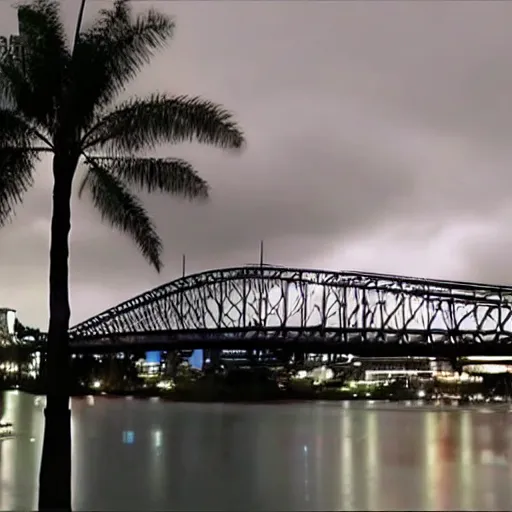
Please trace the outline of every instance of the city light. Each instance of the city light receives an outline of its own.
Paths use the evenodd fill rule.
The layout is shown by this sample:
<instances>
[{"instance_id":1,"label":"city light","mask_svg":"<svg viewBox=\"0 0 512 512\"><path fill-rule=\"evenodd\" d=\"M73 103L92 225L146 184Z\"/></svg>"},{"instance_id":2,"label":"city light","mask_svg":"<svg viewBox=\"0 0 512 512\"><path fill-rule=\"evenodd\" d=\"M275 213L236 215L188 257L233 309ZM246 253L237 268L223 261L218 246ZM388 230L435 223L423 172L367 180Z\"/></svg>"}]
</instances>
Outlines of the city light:
<instances>
[{"instance_id":1,"label":"city light","mask_svg":"<svg viewBox=\"0 0 512 512\"><path fill-rule=\"evenodd\" d=\"M123 431L122 434L122 440L123 444L133 444L135 441L135 433L132 431Z\"/></svg>"},{"instance_id":2,"label":"city light","mask_svg":"<svg viewBox=\"0 0 512 512\"><path fill-rule=\"evenodd\" d=\"M464 371L469 373L486 374L499 374L512 373L512 365L488 364L484 364L476 365L467 365L463 367Z\"/></svg>"},{"instance_id":3,"label":"city light","mask_svg":"<svg viewBox=\"0 0 512 512\"><path fill-rule=\"evenodd\" d=\"M156 386L161 389L164 390L169 390L173 388L174 386L173 382L171 381L159 381Z\"/></svg>"},{"instance_id":4,"label":"city light","mask_svg":"<svg viewBox=\"0 0 512 512\"><path fill-rule=\"evenodd\" d=\"M0 371L3 371L9 373L14 373L18 372L19 367L16 363L10 362L6 362L4 363L0 363Z\"/></svg>"},{"instance_id":5,"label":"city light","mask_svg":"<svg viewBox=\"0 0 512 512\"><path fill-rule=\"evenodd\" d=\"M0 438L4 437L8 437L13 435L13 425L9 423L0 423Z\"/></svg>"}]
</instances>

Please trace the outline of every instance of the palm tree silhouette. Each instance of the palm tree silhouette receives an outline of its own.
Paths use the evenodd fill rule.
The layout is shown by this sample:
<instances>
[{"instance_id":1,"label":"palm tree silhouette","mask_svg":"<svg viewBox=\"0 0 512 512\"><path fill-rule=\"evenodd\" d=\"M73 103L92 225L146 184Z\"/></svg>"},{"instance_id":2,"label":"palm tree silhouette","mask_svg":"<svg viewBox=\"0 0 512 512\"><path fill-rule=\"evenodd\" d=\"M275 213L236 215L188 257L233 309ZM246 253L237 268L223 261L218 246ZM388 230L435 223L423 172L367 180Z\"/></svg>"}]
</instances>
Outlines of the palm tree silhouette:
<instances>
[{"instance_id":1,"label":"palm tree silhouette","mask_svg":"<svg viewBox=\"0 0 512 512\"><path fill-rule=\"evenodd\" d=\"M79 164L83 164L86 172L79 189L79 196L87 192L104 220L133 238L142 254L158 272L161 268L162 243L146 210L133 191L160 191L190 199L207 199L208 185L188 162L174 158L150 158L141 155L159 145L193 140L225 149L239 150L244 144L244 136L230 113L220 106L200 98L159 94L117 102L119 95L157 51L170 40L175 26L171 18L153 9L134 17L128 0L115 0L112 7L101 11L93 24L77 35L72 52L66 38L57 0L34 0L17 8L23 59L8 54L0 61L0 226L9 221L28 188L32 186L35 167L41 152L52 152L53 196L51 217L49 324L47 345L45 430L40 475L39 510L71 510L71 435L69 401L69 353L68 334L70 314L68 262L72 188Z\"/></svg>"}]
</instances>

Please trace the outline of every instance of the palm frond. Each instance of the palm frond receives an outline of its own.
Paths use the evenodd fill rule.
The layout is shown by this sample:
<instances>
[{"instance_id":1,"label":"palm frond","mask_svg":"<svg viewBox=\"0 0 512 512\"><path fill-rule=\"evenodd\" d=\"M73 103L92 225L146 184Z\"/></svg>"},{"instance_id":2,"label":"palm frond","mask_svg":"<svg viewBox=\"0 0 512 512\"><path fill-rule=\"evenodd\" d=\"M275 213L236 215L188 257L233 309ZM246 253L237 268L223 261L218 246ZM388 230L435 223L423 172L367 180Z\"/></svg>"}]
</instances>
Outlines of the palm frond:
<instances>
[{"instance_id":1,"label":"palm frond","mask_svg":"<svg viewBox=\"0 0 512 512\"><path fill-rule=\"evenodd\" d=\"M7 108L0 108L0 147L30 148L35 149L34 143L37 141L42 142L45 146L39 149L48 151L53 149L51 141L27 120L20 113Z\"/></svg>"},{"instance_id":2,"label":"palm frond","mask_svg":"<svg viewBox=\"0 0 512 512\"><path fill-rule=\"evenodd\" d=\"M19 5L18 10L18 14L20 34L24 51L29 53L24 57L29 60L37 54L47 57L53 56L59 59L63 54L68 54L67 44L64 25L63 26L60 10L60 2L56 0L33 0L27 3ZM33 71L28 68L28 72Z\"/></svg>"},{"instance_id":3,"label":"palm frond","mask_svg":"<svg viewBox=\"0 0 512 512\"><path fill-rule=\"evenodd\" d=\"M17 101L17 105L25 114L52 131L54 126L57 106L62 95L70 55L60 14L59 2L55 0L34 0L29 3L20 5L18 9L19 26L22 52L21 60L11 60L4 72L11 80L14 96L26 95L29 90L31 98L27 101ZM23 77L24 81L20 80L20 72ZM18 72L16 74L13 66Z\"/></svg>"},{"instance_id":4,"label":"palm frond","mask_svg":"<svg viewBox=\"0 0 512 512\"><path fill-rule=\"evenodd\" d=\"M29 146L33 136L31 128L23 119L12 110L0 108L0 147L20 147L20 148Z\"/></svg>"},{"instance_id":5,"label":"palm frond","mask_svg":"<svg viewBox=\"0 0 512 512\"><path fill-rule=\"evenodd\" d=\"M154 95L144 99L133 99L123 104L102 119L84 138L84 147L98 147L107 151L134 152L151 149L162 143L176 143L196 140L201 143L227 149L240 149L245 143L243 132L234 120L233 115L221 106L198 97Z\"/></svg>"},{"instance_id":6,"label":"palm frond","mask_svg":"<svg viewBox=\"0 0 512 512\"><path fill-rule=\"evenodd\" d=\"M0 227L4 226L13 216L15 206L22 202L25 193L33 184L33 180L34 164L37 159L37 153L20 148L0 147Z\"/></svg>"},{"instance_id":7,"label":"palm frond","mask_svg":"<svg viewBox=\"0 0 512 512\"><path fill-rule=\"evenodd\" d=\"M160 272L162 265L161 259L162 247L162 242L156 231L154 224L140 201L123 185L122 181L92 160L88 159L88 171L80 187L79 197L86 188L90 191L93 203L100 213L103 220L108 222L115 228L131 236L144 257Z\"/></svg>"},{"instance_id":8,"label":"palm frond","mask_svg":"<svg viewBox=\"0 0 512 512\"><path fill-rule=\"evenodd\" d=\"M75 99L75 110L80 117L83 126L87 126L96 114L112 101L150 60L156 51L165 45L172 35L174 28L174 23L170 17L151 9L132 20L130 4L127 0L117 0L113 8L101 10L99 20L88 30L79 36L73 58L73 84Z\"/></svg>"},{"instance_id":9,"label":"palm frond","mask_svg":"<svg viewBox=\"0 0 512 512\"><path fill-rule=\"evenodd\" d=\"M201 178L191 164L182 159L174 158L140 158L120 157L116 158L104 157L94 157L93 160L99 163L105 169L128 185L150 193L157 191L162 192L192 200L197 199L204 200L208 198L209 187L206 181Z\"/></svg>"},{"instance_id":10,"label":"palm frond","mask_svg":"<svg viewBox=\"0 0 512 512\"><path fill-rule=\"evenodd\" d=\"M30 119L36 121L39 125L39 120L45 118L45 115L41 113L40 106L34 100L34 91L23 72L20 62L11 55L5 55L0 61L0 101L3 108L8 107L21 113Z\"/></svg>"}]
</instances>

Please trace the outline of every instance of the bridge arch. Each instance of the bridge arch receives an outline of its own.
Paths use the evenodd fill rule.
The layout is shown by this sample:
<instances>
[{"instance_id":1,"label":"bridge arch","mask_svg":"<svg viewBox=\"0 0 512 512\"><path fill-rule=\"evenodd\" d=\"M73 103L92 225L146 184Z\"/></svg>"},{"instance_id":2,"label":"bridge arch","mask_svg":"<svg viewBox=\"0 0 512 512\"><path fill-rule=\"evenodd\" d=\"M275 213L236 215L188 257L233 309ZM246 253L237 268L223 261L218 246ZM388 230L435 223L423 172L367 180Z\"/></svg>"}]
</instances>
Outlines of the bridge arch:
<instances>
[{"instance_id":1,"label":"bridge arch","mask_svg":"<svg viewBox=\"0 0 512 512\"><path fill-rule=\"evenodd\" d=\"M247 339L300 340L311 342L348 343L355 341L369 343L494 343L507 344L512 341L512 288L472 283L430 280L360 272L333 272L320 270L251 265L207 271L178 279L133 298L74 326L70 331L71 344L75 346L86 344L130 343L139 344L151 340L190 342L215 337L222 341Z\"/></svg>"}]
</instances>

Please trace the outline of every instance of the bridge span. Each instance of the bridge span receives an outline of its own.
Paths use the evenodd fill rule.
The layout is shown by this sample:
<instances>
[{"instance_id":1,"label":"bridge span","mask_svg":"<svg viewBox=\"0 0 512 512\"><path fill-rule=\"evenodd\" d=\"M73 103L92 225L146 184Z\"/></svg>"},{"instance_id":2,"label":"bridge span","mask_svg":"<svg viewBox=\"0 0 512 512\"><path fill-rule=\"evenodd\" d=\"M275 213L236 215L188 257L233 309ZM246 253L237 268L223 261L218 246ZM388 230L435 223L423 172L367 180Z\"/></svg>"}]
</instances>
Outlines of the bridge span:
<instances>
[{"instance_id":1,"label":"bridge span","mask_svg":"<svg viewBox=\"0 0 512 512\"><path fill-rule=\"evenodd\" d=\"M113 351L130 349L165 350L205 348L240 349L288 349L312 352L353 353L360 355L429 355L433 356L480 355L512 355L512 287L434 280L357 272L333 272L320 270L274 267L264 265L213 270L181 278L137 296L70 328L70 343L73 351Z\"/></svg>"}]
</instances>

